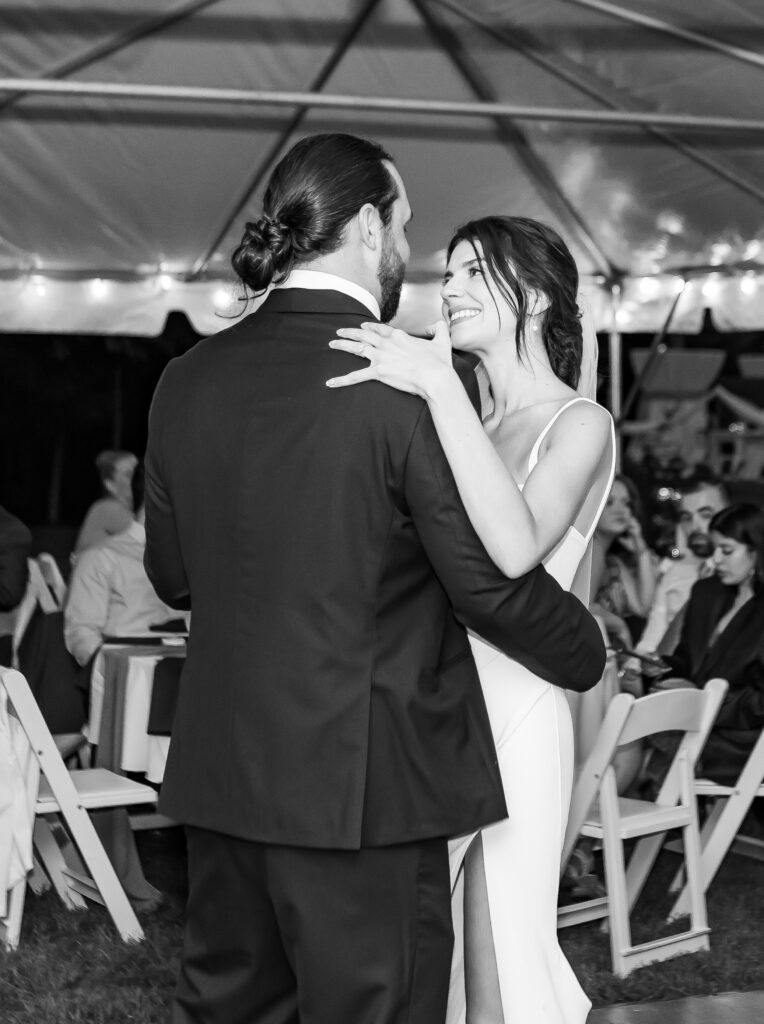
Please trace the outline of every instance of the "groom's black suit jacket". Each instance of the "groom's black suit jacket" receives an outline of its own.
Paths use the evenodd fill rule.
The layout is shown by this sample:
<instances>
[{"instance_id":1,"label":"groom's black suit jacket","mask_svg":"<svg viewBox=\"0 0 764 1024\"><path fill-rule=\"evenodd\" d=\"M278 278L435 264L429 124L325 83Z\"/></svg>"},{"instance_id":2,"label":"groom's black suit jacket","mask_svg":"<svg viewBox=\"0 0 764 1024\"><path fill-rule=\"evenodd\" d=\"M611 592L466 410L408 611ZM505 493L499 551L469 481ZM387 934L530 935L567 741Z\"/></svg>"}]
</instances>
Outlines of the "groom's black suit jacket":
<instances>
[{"instance_id":1,"label":"groom's black suit jacket","mask_svg":"<svg viewBox=\"0 0 764 1024\"><path fill-rule=\"evenodd\" d=\"M175 820L247 839L300 846L349 849L458 834L501 818L507 814L491 734L465 625L557 685L582 690L595 684L605 664L600 632L586 610L540 568L512 582L494 567L468 521L424 401L374 382L334 391L324 381L359 367L358 359L327 347L336 330L373 319L363 305L338 291L274 290L258 311L168 364L152 405L147 459L146 568L159 595L172 606L192 608L191 634L160 805Z\"/></svg>"}]
</instances>

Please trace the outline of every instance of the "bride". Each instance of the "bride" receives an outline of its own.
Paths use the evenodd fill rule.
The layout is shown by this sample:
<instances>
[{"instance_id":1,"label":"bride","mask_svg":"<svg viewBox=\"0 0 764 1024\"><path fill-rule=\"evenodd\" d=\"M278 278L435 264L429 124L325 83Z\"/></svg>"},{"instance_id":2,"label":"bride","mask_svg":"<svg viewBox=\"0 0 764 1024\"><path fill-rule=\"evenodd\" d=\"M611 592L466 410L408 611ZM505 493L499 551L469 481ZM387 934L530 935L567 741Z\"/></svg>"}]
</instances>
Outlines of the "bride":
<instances>
[{"instance_id":1,"label":"bride","mask_svg":"<svg viewBox=\"0 0 764 1024\"><path fill-rule=\"evenodd\" d=\"M442 290L443 318L423 341L379 323L339 331L331 346L369 359L369 366L327 383L334 388L373 379L425 398L471 522L495 564L509 577L520 576L541 562L562 585L588 600L589 543L608 494L614 470L614 431L610 415L593 400L597 342L592 328L584 340L577 302L578 272L569 250L556 232L535 220L518 217L487 217L467 223L451 239ZM448 1018L450 1024L583 1024L591 1006L557 943L556 914L561 852L571 792L574 760L571 716L564 692L545 682L476 637L471 637L496 745L509 812L508 819L450 843L456 938ZM476 372L481 386L482 423L452 366L451 347L479 358Z\"/></svg>"}]
</instances>

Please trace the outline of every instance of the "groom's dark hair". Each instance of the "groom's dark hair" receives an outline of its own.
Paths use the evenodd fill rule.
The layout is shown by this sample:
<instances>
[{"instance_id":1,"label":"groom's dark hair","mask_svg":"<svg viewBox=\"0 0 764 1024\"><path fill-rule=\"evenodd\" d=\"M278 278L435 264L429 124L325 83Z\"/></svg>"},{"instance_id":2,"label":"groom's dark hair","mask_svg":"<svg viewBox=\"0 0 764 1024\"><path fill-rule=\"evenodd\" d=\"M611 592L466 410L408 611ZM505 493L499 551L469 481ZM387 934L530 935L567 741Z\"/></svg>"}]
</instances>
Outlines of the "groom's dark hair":
<instances>
[{"instance_id":1,"label":"groom's dark hair","mask_svg":"<svg viewBox=\"0 0 764 1024\"><path fill-rule=\"evenodd\" d=\"M384 163L393 159L379 144L348 134L332 133L310 136L296 143L273 170L263 199L263 213L257 220L246 223L243 239L232 255L233 268L243 283L257 293L285 278L295 263L333 252L341 246L344 227L366 203L370 203L377 208L384 225L389 224L393 205L398 195L396 183Z\"/></svg>"}]
</instances>

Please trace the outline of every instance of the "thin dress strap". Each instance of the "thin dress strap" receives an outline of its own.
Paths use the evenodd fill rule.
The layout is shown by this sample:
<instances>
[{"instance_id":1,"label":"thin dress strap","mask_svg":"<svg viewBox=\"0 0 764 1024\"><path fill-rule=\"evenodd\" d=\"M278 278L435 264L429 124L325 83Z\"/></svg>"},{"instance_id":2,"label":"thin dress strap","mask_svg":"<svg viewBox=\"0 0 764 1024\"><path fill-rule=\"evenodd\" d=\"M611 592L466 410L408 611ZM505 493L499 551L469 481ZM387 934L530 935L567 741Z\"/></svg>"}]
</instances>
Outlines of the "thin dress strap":
<instances>
[{"instance_id":1,"label":"thin dress strap","mask_svg":"<svg viewBox=\"0 0 764 1024\"><path fill-rule=\"evenodd\" d=\"M534 444L528 459L528 476L537 465L540 447L548 433L561 414L572 405L578 402L586 402L599 406L598 402L583 396L576 396L563 405L553 416L545 426ZM610 416L611 451L612 455L611 466L607 486L604 491L596 512L593 518L589 528L583 536L586 543L590 540L603 511L611 489L615 471L615 437L614 422Z\"/></svg>"}]
</instances>

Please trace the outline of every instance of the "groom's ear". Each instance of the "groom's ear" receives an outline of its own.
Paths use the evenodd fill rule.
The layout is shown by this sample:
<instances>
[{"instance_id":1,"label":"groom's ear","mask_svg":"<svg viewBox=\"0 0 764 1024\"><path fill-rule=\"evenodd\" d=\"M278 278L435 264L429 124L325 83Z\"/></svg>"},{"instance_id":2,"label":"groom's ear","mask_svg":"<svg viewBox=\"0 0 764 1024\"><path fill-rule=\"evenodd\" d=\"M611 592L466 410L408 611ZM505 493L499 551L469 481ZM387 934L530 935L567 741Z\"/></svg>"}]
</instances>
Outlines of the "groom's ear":
<instances>
[{"instance_id":1,"label":"groom's ear","mask_svg":"<svg viewBox=\"0 0 764 1024\"><path fill-rule=\"evenodd\" d=\"M360 240L368 249L375 251L380 247L384 228L378 208L369 202L361 207L356 216Z\"/></svg>"}]
</instances>

